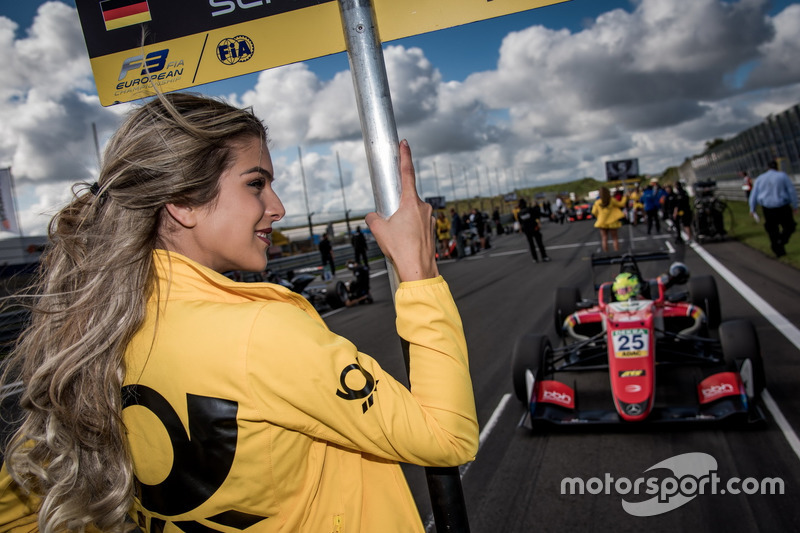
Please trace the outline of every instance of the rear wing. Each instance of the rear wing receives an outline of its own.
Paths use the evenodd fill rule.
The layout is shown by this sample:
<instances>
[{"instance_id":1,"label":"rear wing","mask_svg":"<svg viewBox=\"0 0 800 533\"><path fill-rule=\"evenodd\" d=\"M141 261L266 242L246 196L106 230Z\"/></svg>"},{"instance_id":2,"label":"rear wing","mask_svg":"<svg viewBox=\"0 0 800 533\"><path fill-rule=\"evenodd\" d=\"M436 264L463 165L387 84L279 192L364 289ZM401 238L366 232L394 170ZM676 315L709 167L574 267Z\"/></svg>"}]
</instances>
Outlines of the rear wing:
<instances>
[{"instance_id":1,"label":"rear wing","mask_svg":"<svg viewBox=\"0 0 800 533\"><path fill-rule=\"evenodd\" d=\"M667 261L671 258L668 252L660 250L652 250L650 251L628 252L621 253L617 252L611 252L593 253L591 256L592 278L594 289L597 291L602 283L597 283L596 272L596 267L606 265L620 265L620 272L627 271L634 273L641 279L646 279L642 274L638 264L644 262Z\"/></svg>"},{"instance_id":2,"label":"rear wing","mask_svg":"<svg viewBox=\"0 0 800 533\"><path fill-rule=\"evenodd\" d=\"M670 257L669 252L659 250L657 251L647 251L619 253L593 253L591 257L592 267L599 265L603 265L624 264L630 262L641 262L661 260L668 260Z\"/></svg>"}]
</instances>

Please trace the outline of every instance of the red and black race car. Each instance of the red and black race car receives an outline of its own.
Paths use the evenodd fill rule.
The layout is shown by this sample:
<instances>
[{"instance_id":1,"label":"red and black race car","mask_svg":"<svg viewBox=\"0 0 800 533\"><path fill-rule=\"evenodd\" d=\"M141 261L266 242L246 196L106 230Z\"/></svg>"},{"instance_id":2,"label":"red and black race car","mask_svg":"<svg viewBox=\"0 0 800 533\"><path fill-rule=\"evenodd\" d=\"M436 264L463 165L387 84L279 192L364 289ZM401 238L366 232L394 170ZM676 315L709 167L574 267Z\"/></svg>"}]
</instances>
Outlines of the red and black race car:
<instances>
[{"instance_id":1,"label":"red and black race car","mask_svg":"<svg viewBox=\"0 0 800 533\"><path fill-rule=\"evenodd\" d=\"M577 288L559 288L556 293L554 315L556 332L562 340L558 347L553 347L548 336L536 333L527 334L517 340L512 359L512 372L515 395L530 411L530 422L536 429L544 421L560 425L678 421L708 421L740 417L752 423L765 419L758 401L765 382L759 343L754 326L747 320L720 321L720 307L716 284L712 275L690 278L687 266L674 262L667 273L646 281L641 276L638 262L669 258L665 252L593 256L591 265L620 265L620 273L614 281L596 285L596 300L583 300ZM581 386L578 381L579 376L594 374ZM676 287L685 284L689 291L676 291Z\"/></svg>"},{"instance_id":2,"label":"red and black race car","mask_svg":"<svg viewBox=\"0 0 800 533\"><path fill-rule=\"evenodd\" d=\"M593 219L592 210L592 206L587 203L580 203L582 204L577 204L569 210L568 218L570 222L585 220L589 220Z\"/></svg>"}]
</instances>

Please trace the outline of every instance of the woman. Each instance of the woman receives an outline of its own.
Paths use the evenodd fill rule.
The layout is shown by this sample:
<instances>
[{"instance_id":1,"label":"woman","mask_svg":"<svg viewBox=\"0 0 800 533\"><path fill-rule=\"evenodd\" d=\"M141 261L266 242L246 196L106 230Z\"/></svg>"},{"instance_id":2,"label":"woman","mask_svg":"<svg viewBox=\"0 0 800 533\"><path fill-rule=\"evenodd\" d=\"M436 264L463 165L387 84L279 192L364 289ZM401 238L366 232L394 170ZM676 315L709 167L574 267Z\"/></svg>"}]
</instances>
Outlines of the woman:
<instances>
[{"instance_id":1,"label":"woman","mask_svg":"<svg viewBox=\"0 0 800 533\"><path fill-rule=\"evenodd\" d=\"M436 221L436 232L439 245L439 258L449 257L450 228L451 228L450 222L443 211L440 211L437 216Z\"/></svg>"},{"instance_id":2,"label":"woman","mask_svg":"<svg viewBox=\"0 0 800 533\"><path fill-rule=\"evenodd\" d=\"M262 123L250 113L211 99L177 93L156 98L133 112L108 144L98 183L78 193L53 220L33 321L13 355L12 370L26 385L20 401L26 416L6 452L0 483L0 531L37 531L50 532L96 528L104 532L125 531L135 522L143 531L229 529L261 531L423 531L423 527L397 461L436 466L458 465L475 457L478 433L463 331L457 310L433 258L431 207L418 199L408 143L400 143L402 192L399 209L387 220L371 212L365 220L385 254L392 259L401 282L396 293L397 331L409 344L411 392L345 339L332 333L307 301L283 287L267 283L237 283L220 274L228 270L264 271L272 226L284 216L284 208L272 188L274 173Z\"/></svg>"},{"instance_id":3,"label":"woman","mask_svg":"<svg viewBox=\"0 0 800 533\"><path fill-rule=\"evenodd\" d=\"M604 187L600 187L598 200L593 204L592 213L596 220L594 226L600 230L601 238L601 247L603 252L608 252L608 239L610 234L613 242L614 251L619 251L618 229L622 224L621 220L624 216L622 209L626 204L626 198L619 200L612 197L608 188Z\"/></svg>"}]
</instances>

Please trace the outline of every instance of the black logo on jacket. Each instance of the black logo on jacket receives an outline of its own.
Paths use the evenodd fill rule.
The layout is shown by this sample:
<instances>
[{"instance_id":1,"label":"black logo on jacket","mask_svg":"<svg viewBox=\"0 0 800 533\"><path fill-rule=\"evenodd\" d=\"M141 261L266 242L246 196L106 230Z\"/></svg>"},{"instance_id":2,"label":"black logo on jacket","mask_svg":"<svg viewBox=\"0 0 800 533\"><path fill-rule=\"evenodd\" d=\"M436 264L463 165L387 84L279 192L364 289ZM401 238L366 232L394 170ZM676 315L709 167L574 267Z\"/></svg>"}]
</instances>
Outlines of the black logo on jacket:
<instances>
[{"instance_id":1,"label":"black logo on jacket","mask_svg":"<svg viewBox=\"0 0 800 533\"><path fill-rule=\"evenodd\" d=\"M357 363L353 363L343 369L340 376L340 382L342 389L336 391L337 396L347 400L359 400L366 398L362 405L362 413L365 413L373 404L373 393L376 389L377 383L369 372L360 367ZM348 386L346 382L347 375L352 371L358 371L363 377L365 381L364 387L358 390L353 389Z\"/></svg>"},{"instance_id":2,"label":"black logo on jacket","mask_svg":"<svg viewBox=\"0 0 800 533\"><path fill-rule=\"evenodd\" d=\"M207 501L222 485L230 472L236 451L238 435L237 413L239 404L235 401L190 394L186 395L188 418L188 433L173 406L157 390L141 385L129 385L122 388L123 409L133 406L141 406L153 412L161 422L169 435L173 450L173 462L171 470L165 479L156 485L149 485L137 480L137 488L143 507L149 511L166 516L174 516L192 511ZM268 517L250 515L233 509L206 519L222 526L243 530ZM170 522L186 532L206 532L215 530L196 522ZM139 526L152 533L160 533L166 525L166 521L154 518L149 525L142 523L141 516Z\"/></svg>"}]
</instances>

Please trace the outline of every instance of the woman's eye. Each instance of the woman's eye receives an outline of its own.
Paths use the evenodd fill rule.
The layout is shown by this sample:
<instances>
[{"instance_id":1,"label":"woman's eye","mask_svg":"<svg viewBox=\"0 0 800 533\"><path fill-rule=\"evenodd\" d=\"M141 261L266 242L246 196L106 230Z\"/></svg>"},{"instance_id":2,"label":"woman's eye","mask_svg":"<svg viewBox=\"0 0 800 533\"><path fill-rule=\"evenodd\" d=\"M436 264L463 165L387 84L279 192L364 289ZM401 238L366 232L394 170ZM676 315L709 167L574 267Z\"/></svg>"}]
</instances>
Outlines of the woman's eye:
<instances>
[{"instance_id":1,"label":"woman's eye","mask_svg":"<svg viewBox=\"0 0 800 533\"><path fill-rule=\"evenodd\" d=\"M267 181L263 178L259 178L250 182L248 185L249 186L256 188L259 190L263 190Z\"/></svg>"}]
</instances>

